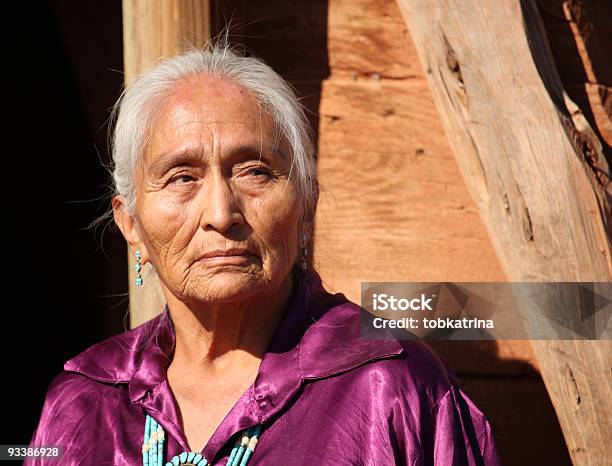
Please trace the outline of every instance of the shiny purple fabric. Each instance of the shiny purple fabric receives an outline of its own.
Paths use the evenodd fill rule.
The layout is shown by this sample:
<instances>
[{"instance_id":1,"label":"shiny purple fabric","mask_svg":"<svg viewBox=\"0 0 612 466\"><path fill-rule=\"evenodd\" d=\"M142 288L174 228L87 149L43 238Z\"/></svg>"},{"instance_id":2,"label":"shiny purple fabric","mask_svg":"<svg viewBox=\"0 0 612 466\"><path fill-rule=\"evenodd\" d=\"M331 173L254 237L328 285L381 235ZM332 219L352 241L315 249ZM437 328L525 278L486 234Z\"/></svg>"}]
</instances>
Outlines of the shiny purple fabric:
<instances>
[{"instance_id":1,"label":"shiny purple fabric","mask_svg":"<svg viewBox=\"0 0 612 466\"><path fill-rule=\"evenodd\" d=\"M215 465L225 465L238 433L249 426L263 422L264 428L250 465L456 465L499 465L489 424L481 412L459 389L453 376L425 345L417 341L401 342L392 339L377 341L359 339L360 309L342 294L331 295L325 291L317 274L311 273L307 285L296 288L260 366L256 380L227 415L203 450L204 456ZM141 449L146 413L152 415L167 432L165 461L189 448L181 426L179 409L166 379L166 369L172 357L175 341L173 325L166 307L162 314L138 327L94 345L65 363L64 370L50 383L38 426L30 442L31 446L61 445L66 450L60 461L27 459L25 465L53 464L72 465L142 465Z\"/></svg>"}]
</instances>

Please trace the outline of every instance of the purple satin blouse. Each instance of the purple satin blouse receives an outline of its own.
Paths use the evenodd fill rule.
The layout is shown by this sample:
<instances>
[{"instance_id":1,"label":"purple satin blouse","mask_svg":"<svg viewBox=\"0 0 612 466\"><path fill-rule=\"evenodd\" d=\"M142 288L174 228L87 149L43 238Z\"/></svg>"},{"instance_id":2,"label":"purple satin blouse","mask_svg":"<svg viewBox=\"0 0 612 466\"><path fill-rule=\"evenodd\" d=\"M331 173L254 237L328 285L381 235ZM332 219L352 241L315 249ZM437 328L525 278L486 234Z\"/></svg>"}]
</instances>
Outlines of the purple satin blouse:
<instances>
[{"instance_id":1,"label":"purple satin blouse","mask_svg":"<svg viewBox=\"0 0 612 466\"><path fill-rule=\"evenodd\" d=\"M360 308L340 293L332 295L325 290L317 273L310 272L308 284L296 288L261 363L256 380L231 409L201 452L213 465L225 465L239 432L258 423L265 426L249 465L335 465L499 465L489 423L479 409L460 390L453 375L425 345L417 341L369 340L360 339ZM98 343L68 361L48 388L40 420L30 442L31 446L63 446L64 452L60 460L27 459L24 464L96 465L135 466L142 464L142 448L146 412L155 418L167 432L165 461L189 448L181 425L179 409L166 377L166 370L172 357L175 343L174 328L166 305L163 313L140 326Z\"/></svg>"}]
</instances>

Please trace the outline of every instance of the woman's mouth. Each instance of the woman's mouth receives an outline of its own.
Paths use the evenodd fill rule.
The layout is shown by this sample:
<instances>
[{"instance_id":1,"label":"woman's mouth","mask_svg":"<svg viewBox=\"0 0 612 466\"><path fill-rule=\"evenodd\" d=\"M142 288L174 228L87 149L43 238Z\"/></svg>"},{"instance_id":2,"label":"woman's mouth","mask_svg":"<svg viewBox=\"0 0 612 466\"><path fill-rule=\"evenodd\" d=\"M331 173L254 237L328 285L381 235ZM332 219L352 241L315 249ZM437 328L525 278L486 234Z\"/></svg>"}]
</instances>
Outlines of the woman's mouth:
<instances>
[{"instance_id":1,"label":"woman's mouth","mask_svg":"<svg viewBox=\"0 0 612 466\"><path fill-rule=\"evenodd\" d=\"M253 259L256 256L249 251L250 250L239 248L233 248L231 249L210 251L200 257L199 261L206 262L204 263L217 265L220 264L234 264L238 265L246 263Z\"/></svg>"}]
</instances>

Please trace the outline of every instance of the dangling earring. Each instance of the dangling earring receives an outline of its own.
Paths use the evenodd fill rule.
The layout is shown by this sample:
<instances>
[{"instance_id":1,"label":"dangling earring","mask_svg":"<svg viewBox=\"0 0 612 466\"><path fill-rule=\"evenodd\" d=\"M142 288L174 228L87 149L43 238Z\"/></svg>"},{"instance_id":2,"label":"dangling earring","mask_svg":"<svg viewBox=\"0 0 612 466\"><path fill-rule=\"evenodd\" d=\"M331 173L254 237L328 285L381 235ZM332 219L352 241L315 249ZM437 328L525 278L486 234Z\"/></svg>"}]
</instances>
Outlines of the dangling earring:
<instances>
[{"instance_id":1,"label":"dangling earring","mask_svg":"<svg viewBox=\"0 0 612 466\"><path fill-rule=\"evenodd\" d=\"M309 238L309 234L305 233L303 234L302 234L300 239L301 255L301 269L305 271L308 267L308 261L307 259L308 255L308 251L307 247Z\"/></svg>"},{"instance_id":2,"label":"dangling earring","mask_svg":"<svg viewBox=\"0 0 612 466\"><path fill-rule=\"evenodd\" d=\"M143 285L143 281L140 271L141 273L141 254L139 249L138 248L135 252L136 259L136 263L134 267L135 270L137 275L135 280L137 286L141 286Z\"/></svg>"}]
</instances>

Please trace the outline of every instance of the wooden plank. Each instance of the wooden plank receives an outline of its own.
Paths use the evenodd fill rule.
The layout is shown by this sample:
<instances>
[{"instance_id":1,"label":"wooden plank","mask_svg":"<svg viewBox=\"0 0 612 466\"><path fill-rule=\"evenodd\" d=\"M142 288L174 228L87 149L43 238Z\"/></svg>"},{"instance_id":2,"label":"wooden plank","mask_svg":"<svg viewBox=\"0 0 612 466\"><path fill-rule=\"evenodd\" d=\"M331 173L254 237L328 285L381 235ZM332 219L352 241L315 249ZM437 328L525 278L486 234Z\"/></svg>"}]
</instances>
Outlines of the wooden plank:
<instances>
[{"instance_id":1,"label":"wooden plank","mask_svg":"<svg viewBox=\"0 0 612 466\"><path fill-rule=\"evenodd\" d=\"M201 47L210 39L210 0L123 0L124 69L126 84L164 58L173 56L192 46ZM150 319L160 312L165 301L157 278L146 266L143 275L145 285L142 290L134 285L135 277L133 268L134 262L133 253L128 250L130 311L130 326L134 327Z\"/></svg>"},{"instance_id":2,"label":"wooden plank","mask_svg":"<svg viewBox=\"0 0 612 466\"><path fill-rule=\"evenodd\" d=\"M123 0L124 71L127 83L165 57L171 57L192 46L201 47L210 39L210 5L209 0Z\"/></svg>"},{"instance_id":3,"label":"wooden plank","mask_svg":"<svg viewBox=\"0 0 612 466\"><path fill-rule=\"evenodd\" d=\"M343 292L352 300L360 302L360 281L505 281L505 277L447 144L424 80L400 81L382 78L378 81L334 78L324 81L320 112L319 145L320 151L318 165L321 193L316 225L315 263L330 289Z\"/></svg>"},{"instance_id":4,"label":"wooden plank","mask_svg":"<svg viewBox=\"0 0 612 466\"><path fill-rule=\"evenodd\" d=\"M539 15L532 1L506 0L493 3L470 0L398 0L427 76L435 103L464 178L485 222L497 254L508 277L514 281L611 281L612 265L610 250L610 171L601 149L601 145L564 91L554 65ZM612 347L609 341L532 341L541 371L561 424L574 464L606 464L611 445L610 422L612 412L610 371Z\"/></svg>"},{"instance_id":5,"label":"wooden plank","mask_svg":"<svg viewBox=\"0 0 612 466\"><path fill-rule=\"evenodd\" d=\"M415 49L411 45L406 25L403 21L396 2L383 0L331 0L329 4L328 23L328 41L329 67L333 77L369 77L373 75L391 79L424 79Z\"/></svg>"},{"instance_id":6,"label":"wooden plank","mask_svg":"<svg viewBox=\"0 0 612 466\"><path fill-rule=\"evenodd\" d=\"M329 4L328 51L331 76L323 82L319 109L319 174L322 190L316 228L315 261L329 287L342 292L357 302L360 297L360 280L459 280L506 280L484 228L459 172L441 126L417 56L396 3L392 1L370 0L332 0ZM473 253L474 249L482 251L477 258ZM353 249L357 243L360 249L357 255Z\"/></svg>"}]
</instances>

